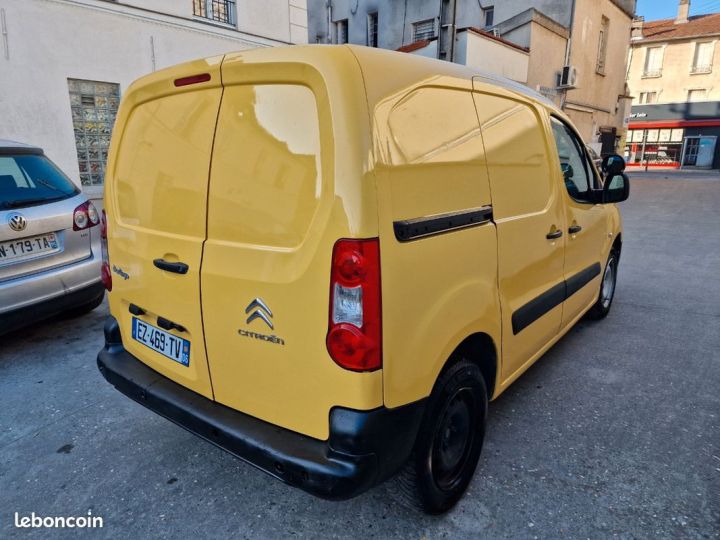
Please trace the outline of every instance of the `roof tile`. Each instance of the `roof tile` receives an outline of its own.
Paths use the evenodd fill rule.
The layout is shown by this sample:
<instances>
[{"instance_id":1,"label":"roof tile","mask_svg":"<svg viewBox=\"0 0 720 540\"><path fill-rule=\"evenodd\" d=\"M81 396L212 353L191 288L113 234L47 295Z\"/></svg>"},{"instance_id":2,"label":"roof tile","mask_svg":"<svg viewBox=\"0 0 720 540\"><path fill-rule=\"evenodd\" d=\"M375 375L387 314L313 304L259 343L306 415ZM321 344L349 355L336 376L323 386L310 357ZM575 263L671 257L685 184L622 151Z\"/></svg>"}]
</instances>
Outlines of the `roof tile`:
<instances>
[{"instance_id":1,"label":"roof tile","mask_svg":"<svg viewBox=\"0 0 720 540\"><path fill-rule=\"evenodd\" d=\"M700 37L708 35L720 34L720 13L713 13L713 14L694 16L689 18L688 23L676 24L674 19L668 19L646 22L643 26L643 37L641 41L662 41L676 39Z\"/></svg>"}]
</instances>

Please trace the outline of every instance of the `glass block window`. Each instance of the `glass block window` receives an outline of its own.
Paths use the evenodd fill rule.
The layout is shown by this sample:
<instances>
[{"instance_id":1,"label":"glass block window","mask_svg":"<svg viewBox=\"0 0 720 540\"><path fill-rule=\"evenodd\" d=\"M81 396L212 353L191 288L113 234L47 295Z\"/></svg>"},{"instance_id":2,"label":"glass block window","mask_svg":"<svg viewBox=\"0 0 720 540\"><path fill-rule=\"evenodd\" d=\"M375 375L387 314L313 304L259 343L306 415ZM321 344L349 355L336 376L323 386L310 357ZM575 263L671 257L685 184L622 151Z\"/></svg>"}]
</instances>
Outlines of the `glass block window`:
<instances>
[{"instance_id":1,"label":"glass block window","mask_svg":"<svg viewBox=\"0 0 720 540\"><path fill-rule=\"evenodd\" d=\"M68 79L68 84L77 154L78 158L81 182L83 186L99 186L103 185L111 134L119 105L120 95L120 88L118 84L84 80Z\"/></svg>"},{"instance_id":2,"label":"glass block window","mask_svg":"<svg viewBox=\"0 0 720 540\"><path fill-rule=\"evenodd\" d=\"M235 4L235 0L193 0L193 11L194 15L200 17L228 24L235 25L235 15L236 11Z\"/></svg>"}]
</instances>

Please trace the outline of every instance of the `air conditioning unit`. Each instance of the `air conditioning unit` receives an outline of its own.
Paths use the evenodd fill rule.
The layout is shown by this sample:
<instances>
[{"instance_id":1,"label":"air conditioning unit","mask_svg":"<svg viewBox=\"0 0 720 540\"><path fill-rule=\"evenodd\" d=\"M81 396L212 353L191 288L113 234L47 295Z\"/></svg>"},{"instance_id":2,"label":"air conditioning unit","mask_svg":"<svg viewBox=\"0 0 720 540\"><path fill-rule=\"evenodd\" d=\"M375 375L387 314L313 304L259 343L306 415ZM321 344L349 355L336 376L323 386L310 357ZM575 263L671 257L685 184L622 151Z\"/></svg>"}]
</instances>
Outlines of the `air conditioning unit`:
<instances>
[{"instance_id":1,"label":"air conditioning unit","mask_svg":"<svg viewBox=\"0 0 720 540\"><path fill-rule=\"evenodd\" d=\"M577 69L573 66L563 66L562 72L558 73L558 88L564 89L568 89L575 88L577 83Z\"/></svg>"}]
</instances>

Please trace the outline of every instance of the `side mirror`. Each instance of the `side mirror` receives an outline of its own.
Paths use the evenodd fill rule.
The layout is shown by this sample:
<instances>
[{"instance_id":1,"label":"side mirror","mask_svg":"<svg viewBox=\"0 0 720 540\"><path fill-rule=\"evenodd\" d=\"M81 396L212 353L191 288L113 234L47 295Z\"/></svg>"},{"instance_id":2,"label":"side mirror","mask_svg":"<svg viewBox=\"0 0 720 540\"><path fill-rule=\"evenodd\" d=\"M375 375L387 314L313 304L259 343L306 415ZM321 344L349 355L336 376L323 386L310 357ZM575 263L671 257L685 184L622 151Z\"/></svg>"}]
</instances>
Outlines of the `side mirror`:
<instances>
[{"instance_id":1,"label":"side mirror","mask_svg":"<svg viewBox=\"0 0 720 540\"><path fill-rule=\"evenodd\" d=\"M626 167L626 163L623 157L617 154L605 156L602 162L601 171L604 177L608 179L623 173Z\"/></svg>"},{"instance_id":2,"label":"side mirror","mask_svg":"<svg viewBox=\"0 0 720 540\"><path fill-rule=\"evenodd\" d=\"M563 175L565 181L571 180L574 176L574 170L572 166L568 163L561 163L561 168Z\"/></svg>"},{"instance_id":3,"label":"side mirror","mask_svg":"<svg viewBox=\"0 0 720 540\"><path fill-rule=\"evenodd\" d=\"M603 187L603 191L602 202L605 204L622 202L628 199L630 190L629 179L623 172L612 176L608 176Z\"/></svg>"}]
</instances>

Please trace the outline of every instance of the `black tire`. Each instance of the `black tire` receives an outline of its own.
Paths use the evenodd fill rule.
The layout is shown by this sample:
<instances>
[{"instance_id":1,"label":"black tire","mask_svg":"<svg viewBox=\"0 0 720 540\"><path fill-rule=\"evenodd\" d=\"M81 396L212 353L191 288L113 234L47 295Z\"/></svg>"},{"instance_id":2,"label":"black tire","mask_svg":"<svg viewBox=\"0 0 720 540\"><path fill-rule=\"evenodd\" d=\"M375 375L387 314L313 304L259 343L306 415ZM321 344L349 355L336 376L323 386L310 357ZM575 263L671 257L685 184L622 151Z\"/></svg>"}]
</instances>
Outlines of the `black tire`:
<instances>
[{"instance_id":1,"label":"black tire","mask_svg":"<svg viewBox=\"0 0 720 540\"><path fill-rule=\"evenodd\" d=\"M99 306L103 302L105 295L104 291L98 297L86 303L68 310L63 313L62 316L69 319L79 317L86 314L90 312Z\"/></svg>"},{"instance_id":2,"label":"black tire","mask_svg":"<svg viewBox=\"0 0 720 540\"><path fill-rule=\"evenodd\" d=\"M419 506L425 513L437 515L448 511L459 501L473 477L481 452L486 424L488 399L485 381L478 366L462 358L446 370L439 378L428 400L427 406L418 434L412 455L396 481L403 499L412 506Z\"/></svg>"},{"instance_id":3,"label":"black tire","mask_svg":"<svg viewBox=\"0 0 720 540\"><path fill-rule=\"evenodd\" d=\"M594 320L599 320L605 318L609 313L614 297L616 286L619 257L619 252L614 248L612 248L605 266L602 278L597 302L592 307L587 313L587 318Z\"/></svg>"}]
</instances>

